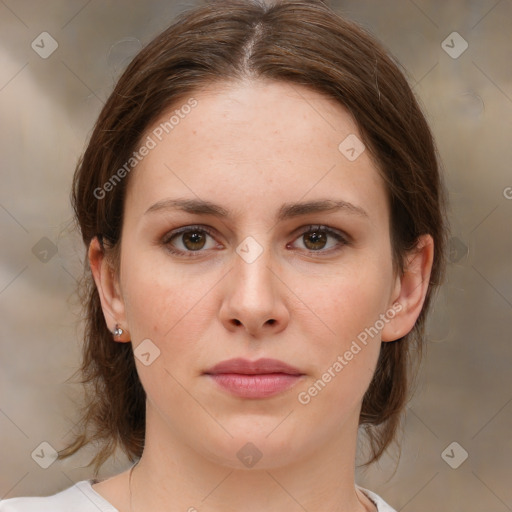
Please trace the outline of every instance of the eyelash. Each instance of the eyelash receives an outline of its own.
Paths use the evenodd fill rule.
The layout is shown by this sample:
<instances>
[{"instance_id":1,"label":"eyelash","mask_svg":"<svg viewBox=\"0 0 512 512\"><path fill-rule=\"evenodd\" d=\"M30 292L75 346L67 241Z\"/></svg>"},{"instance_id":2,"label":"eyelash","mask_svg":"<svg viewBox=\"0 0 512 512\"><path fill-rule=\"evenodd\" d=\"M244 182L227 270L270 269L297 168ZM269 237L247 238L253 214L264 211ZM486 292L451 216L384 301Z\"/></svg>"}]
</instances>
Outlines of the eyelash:
<instances>
[{"instance_id":1,"label":"eyelash","mask_svg":"<svg viewBox=\"0 0 512 512\"><path fill-rule=\"evenodd\" d=\"M201 249L194 251L184 251L174 248L170 243L173 239L186 233L193 232L204 234L208 234L210 237L215 238L211 230L204 226L196 225L190 225L173 231L164 236L162 243L170 253L177 255L193 258L206 251ZM311 233L321 233L333 237L338 243L336 247L325 250L306 250L311 255L330 253L334 251L339 251L344 246L350 245L350 238L343 234L326 226L320 225L311 225L305 230L300 232L294 240Z\"/></svg>"}]
</instances>

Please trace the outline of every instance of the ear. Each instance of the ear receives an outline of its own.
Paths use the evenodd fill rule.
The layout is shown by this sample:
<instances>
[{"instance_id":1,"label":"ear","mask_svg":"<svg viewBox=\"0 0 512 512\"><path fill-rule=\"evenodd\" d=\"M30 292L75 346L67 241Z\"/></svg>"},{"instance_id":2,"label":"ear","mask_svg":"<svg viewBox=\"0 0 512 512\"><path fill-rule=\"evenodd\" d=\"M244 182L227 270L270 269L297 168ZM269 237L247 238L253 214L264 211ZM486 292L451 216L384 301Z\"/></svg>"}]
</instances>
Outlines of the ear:
<instances>
[{"instance_id":1,"label":"ear","mask_svg":"<svg viewBox=\"0 0 512 512\"><path fill-rule=\"evenodd\" d=\"M125 308L119 285L117 281L114 270L109 263L101 246L97 237L94 237L89 245L88 256L90 266L92 273L99 295L103 312L108 329L113 332L117 324L124 330L122 336L114 337L115 341L124 342L131 341L126 328Z\"/></svg>"},{"instance_id":2,"label":"ear","mask_svg":"<svg viewBox=\"0 0 512 512\"><path fill-rule=\"evenodd\" d=\"M427 234L419 237L416 247L411 251L407 257L403 276L397 276L392 296L393 300L390 304L395 312L395 316L387 322L383 329L381 338L383 342L396 340L408 334L413 328L417 319L421 312L428 288L433 261L434 243L432 236Z\"/></svg>"}]
</instances>

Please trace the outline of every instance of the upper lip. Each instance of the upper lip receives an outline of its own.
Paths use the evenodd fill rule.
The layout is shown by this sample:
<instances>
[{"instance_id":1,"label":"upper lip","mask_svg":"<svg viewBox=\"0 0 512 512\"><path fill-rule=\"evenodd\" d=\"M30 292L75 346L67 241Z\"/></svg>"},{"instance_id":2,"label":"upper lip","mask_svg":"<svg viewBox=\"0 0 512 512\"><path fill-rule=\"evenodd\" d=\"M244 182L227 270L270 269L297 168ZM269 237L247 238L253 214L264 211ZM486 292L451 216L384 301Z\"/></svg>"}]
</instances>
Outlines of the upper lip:
<instances>
[{"instance_id":1,"label":"upper lip","mask_svg":"<svg viewBox=\"0 0 512 512\"><path fill-rule=\"evenodd\" d=\"M276 359L267 358L263 358L253 361L241 358L235 358L220 362L209 369L204 373L209 374L217 374L228 373L252 375L261 374L280 373L284 373L292 375L302 375L302 372L296 368L281 361Z\"/></svg>"}]
</instances>

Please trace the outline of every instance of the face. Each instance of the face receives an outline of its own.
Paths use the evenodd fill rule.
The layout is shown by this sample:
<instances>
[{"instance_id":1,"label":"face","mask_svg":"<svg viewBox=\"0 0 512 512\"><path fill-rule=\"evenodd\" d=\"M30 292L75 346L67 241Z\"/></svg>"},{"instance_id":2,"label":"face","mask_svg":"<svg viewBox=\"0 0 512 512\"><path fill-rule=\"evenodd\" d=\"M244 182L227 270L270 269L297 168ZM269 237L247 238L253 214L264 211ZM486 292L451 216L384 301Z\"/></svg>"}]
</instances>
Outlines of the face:
<instances>
[{"instance_id":1,"label":"face","mask_svg":"<svg viewBox=\"0 0 512 512\"><path fill-rule=\"evenodd\" d=\"M167 112L145 133L157 143L130 174L125 204L117 301L113 304L118 319L128 328L135 351L144 342L150 365L136 358L137 369L148 399L148 430L192 449L211 460L235 467L242 466L236 452L249 441L263 454L260 467L275 467L333 446L356 432L362 399L375 371L381 342L399 288L392 270L388 204L384 184L367 151L340 151L339 146L349 135L361 138L354 120L340 105L302 86L271 82L250 82L207 89L192 95L198 103L167 134L160 128L180 105ZM267 367L267 375L239 377L233 367L213 376L210 368L233 357L253 361L269 357L295 368L295 376ZM200 207L199 200L216 205L217 211Z\"/></svg>"}]
</instances>

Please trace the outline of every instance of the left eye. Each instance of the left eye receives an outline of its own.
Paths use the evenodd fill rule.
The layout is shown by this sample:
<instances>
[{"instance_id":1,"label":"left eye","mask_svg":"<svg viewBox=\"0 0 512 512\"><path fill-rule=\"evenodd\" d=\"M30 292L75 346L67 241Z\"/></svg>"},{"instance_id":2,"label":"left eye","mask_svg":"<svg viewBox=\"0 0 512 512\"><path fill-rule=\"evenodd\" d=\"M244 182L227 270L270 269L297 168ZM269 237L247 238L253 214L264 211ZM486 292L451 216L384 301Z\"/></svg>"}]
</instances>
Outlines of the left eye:
<instances>
[{"instance_id":1,"label":"left eye","mask_svg":"<svg viewBox=\"0 0 512 512\"><path fill-rule=\"evenodd\" d=\"M332 249L339 245L345 245L348 243L346 238L338 232L323 226L311 226L296 239L301 240L305 249L312 252L320 252L320 251ZM329 245L328 243L329 238L336 240Z\"/></svg>"}]
</instances>

